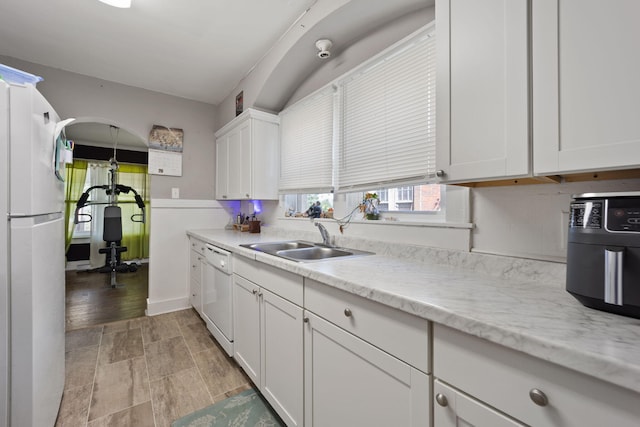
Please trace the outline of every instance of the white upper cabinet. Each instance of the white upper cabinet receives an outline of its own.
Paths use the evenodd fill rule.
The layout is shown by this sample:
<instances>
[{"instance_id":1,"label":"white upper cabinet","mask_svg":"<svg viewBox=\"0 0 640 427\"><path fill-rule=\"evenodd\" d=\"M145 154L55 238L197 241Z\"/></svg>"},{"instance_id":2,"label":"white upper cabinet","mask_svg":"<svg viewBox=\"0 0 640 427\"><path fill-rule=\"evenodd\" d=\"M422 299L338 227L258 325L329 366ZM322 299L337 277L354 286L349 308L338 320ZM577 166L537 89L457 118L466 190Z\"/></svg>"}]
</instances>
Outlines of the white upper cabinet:
<instances>
[{"instance_id":1,"label":"white upper cabinet","mask_svg":"<svg viewBox=\"0 0 640 427\"><path fill-rule=\"evenodd\" d=\"M226 125L216 133L216 199L223 200L264 199L278 199L279 143L279 118L275 115L251 109L248 109Z\"/></svg>"},{"instance_id":2,"label":"white upper cabinet","mask_svg":"<svg viewBox=\"0 0 640 427\"><path fill-rule=\"evenodd\" d=\"M437 169L443 182L466 182L529 175L529 91L528 0L436 0L437 44Z\"/></svg>"},{"instance_id":3,"label":"white upper cabinet","mask_svg":"<svg viewBox=\"0 0 640 427\"><path fill-rule=\"evenodd\" d=\"M636 0L619 0L612 2L593 0L534 0L532 4L533 138L534 174L543 174L636 168L640 165L640 56L638 45L640 34L638 19L640 15L640 3Z\"/></svg>"}]
</instances>

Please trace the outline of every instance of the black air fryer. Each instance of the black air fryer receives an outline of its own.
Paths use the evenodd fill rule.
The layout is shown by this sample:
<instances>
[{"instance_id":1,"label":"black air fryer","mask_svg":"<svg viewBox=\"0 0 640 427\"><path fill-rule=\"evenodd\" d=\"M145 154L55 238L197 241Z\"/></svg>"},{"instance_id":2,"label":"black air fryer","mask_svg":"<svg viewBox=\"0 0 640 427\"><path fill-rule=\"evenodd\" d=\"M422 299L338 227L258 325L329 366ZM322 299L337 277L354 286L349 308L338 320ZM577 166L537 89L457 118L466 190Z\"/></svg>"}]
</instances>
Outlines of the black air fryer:
<instances>
[{"instance_id":1,"label":"black air fryer","mask_svg":"<svg viewBox=\"0 0 640 427\"><path fill-rule=\"evenodd\" d=\"M619 193L590 193L575 195L571 204L568 240L566 289L585 306L622 315L640 318L640 192L623 192Z\"/></svg>"}]
</instances>

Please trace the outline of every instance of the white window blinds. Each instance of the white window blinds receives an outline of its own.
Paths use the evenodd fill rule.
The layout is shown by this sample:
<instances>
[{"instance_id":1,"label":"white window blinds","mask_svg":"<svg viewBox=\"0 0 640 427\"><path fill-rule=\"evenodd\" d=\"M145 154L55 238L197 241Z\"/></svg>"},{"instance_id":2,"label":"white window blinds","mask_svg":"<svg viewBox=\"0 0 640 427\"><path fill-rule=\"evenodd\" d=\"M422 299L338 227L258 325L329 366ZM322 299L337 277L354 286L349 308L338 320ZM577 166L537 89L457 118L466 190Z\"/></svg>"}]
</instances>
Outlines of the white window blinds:
<instances>
[{"instance_id":1,"label":"white window blinds","mask_svg":"<svg viewBox=\"0 0 640 427\"><path fill-rule=\"evenodd\" d=\"M342 131L339 150L338 179L337 191L346 191L375 188L391 184L424 182L435 174L435 29L432 27L424 33L396 47L349 77L342 83Z\"/></svg>"},{"instance_id":2,"label":"white window blinds","mask_svg":"<svg viewBox=\"0 0 640 427\"><path fill-rule=\"evenodd\" d=\"M333 190L333 145L334 123L334 86L329 86L316 94L297 103L280 113L281 149L281 157L279 189L281 193L325 193Z\"/></svg>"}]
</instances>

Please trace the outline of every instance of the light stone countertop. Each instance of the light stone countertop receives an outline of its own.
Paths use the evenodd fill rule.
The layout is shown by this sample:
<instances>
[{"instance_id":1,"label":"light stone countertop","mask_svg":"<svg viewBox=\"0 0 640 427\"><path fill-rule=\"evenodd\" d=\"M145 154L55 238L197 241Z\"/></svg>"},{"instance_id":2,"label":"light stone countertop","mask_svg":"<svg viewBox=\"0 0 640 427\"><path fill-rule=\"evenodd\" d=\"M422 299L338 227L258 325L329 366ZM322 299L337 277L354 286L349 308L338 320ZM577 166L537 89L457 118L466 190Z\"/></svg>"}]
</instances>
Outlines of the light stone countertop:
<instances>
[{"instance_id":1,"label":"light stone countertop","mask_svg":"<svg viewBox=\"0 0 640 427\"><path fill-rule=\"evenodd\" d=\"M302 263L295 262L240 247L240 244L294 239L276 235L243 233L223 230L189 230L188 234L242 256L248 257L427 319L606 381L640 393L640 320L602 312L584 307L564 289L564 279L560 279L564 266L560 264L521 260L516 258L489 256L429 249L427 258L400 253L396 256L376 255ZM379 254L385 252L385 244L369 249Z\"/></svg>"}]
</instances>

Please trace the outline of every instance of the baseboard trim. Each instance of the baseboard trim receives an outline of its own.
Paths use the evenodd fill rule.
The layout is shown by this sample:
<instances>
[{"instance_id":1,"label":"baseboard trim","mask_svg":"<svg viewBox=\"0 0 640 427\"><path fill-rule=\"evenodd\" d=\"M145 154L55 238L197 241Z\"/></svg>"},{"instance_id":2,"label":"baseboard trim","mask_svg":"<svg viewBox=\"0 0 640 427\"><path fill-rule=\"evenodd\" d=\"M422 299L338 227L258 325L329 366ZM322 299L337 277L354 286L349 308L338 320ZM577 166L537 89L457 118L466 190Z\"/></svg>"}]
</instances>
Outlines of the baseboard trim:
<instances>
[{"instance_id":1,"label":"baseboard trim","mask_svg":"<svg viewBox=\"0 0 640 427\"><path fill-rule=\"evenodd\" d=\"M189 308L190 306L189 297L184 297L182 298L173 299L169 300L153 301L149 298L147 298L147 303L146 316L152 316L177 311Z\"/></svg>"}]
</instances>

